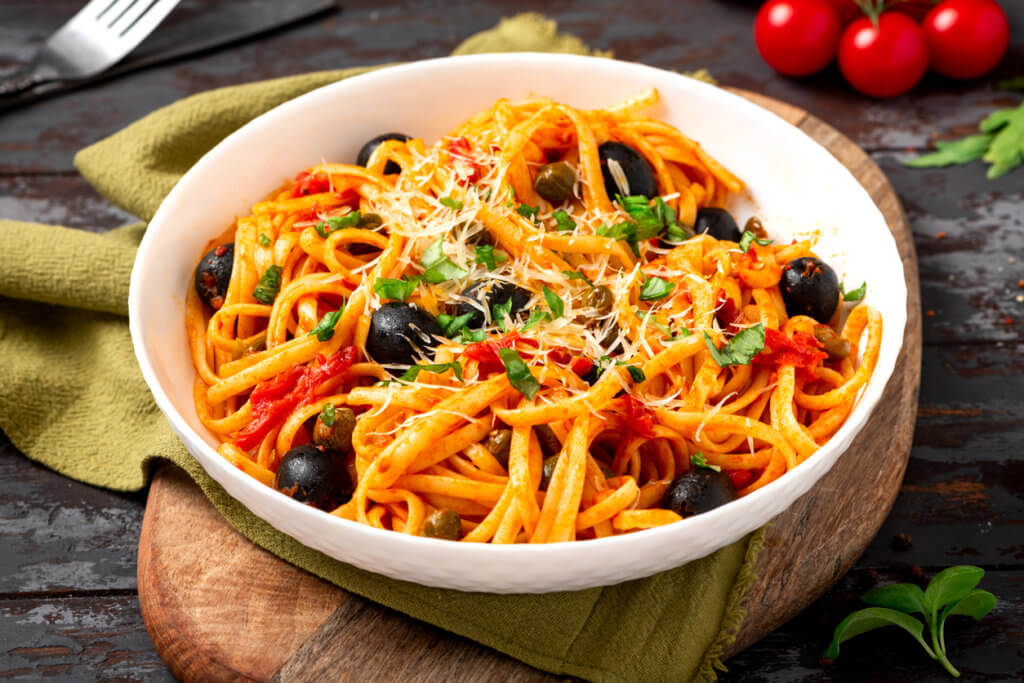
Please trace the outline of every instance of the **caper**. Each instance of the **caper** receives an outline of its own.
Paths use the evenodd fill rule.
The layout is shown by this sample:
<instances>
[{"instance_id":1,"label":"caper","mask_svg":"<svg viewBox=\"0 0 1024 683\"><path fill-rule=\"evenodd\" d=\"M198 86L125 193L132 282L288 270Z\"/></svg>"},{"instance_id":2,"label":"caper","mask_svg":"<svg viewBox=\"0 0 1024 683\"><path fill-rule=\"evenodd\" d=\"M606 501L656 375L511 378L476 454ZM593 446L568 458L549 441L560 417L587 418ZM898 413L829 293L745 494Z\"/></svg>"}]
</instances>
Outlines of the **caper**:
<instances>
[{"instance_id":1,"label":"caper","mask_svg":"<svg viewBox=\"0 0 1024 683\"><path fill-rule=\"evenodd\" d=\"M315 444L343 453L347 453L352 450L352 436L356 419L352 410L347 407L334 408L334 420L329 426L323 422L323 415L318 416L314 427L313 440Z\"/></svg>"},{"instance_id":2,"label":"caper","mask_svg":"<svg viewBox=\"0 0 1024 683\"><path fill-rule=\"evenodd\" d=\"M556 162L542 166L534 180L534 188L539 195L553 203L562 203L571 196L576 182L576 172L567 162Z\"/></svg>"},{"instance_id":3,"label":"caper","mask_svg":"<svg viewBox=\"0 0 1024 683\"><path fill-rule=\"evenodd\" d=\"M754 234L758 239L765 239L768 237L767 233L760 220L756 217L750 217L747 221L744 227L744 231L748 231Z\"/></svg>"},{"instance_id":4,"label":"caper","mask_svg":"<svg viewBox=\"0 0 1024 683\"><path fill-rule=\"evenodd\" d=\"M544 459L542 469L542 475L540 485L541 490L546 490L548 487L558 461L558 455L554 455Z\"/></svg>"},{"instance_id":5,"label":"caper","mask_svg":"<svg viewBox=\"0 0 1024 683\"><path fill-rule=\"evenodd\" d=\"M436 538L455 541L459 539L461 535L461 519L458 513L449 509L441 509L433 512L424 520L422 531L422 536L430 538Z\"/></svg>"},{"instance_id":6,"label":"caper","mask_svg":"<svg viewBox=\"0 0 1024 683\"><path fill-rule=\"evenodd\" d=\"M246 339L236 339L232 351L232 359L237 360L248 354L264 350L266 347L266 335L265 331Z\"/></svg>"},{"instance_id":7,"label":"caper","mask_svg":"<svg viewBox=\"0 0 1024 683\"><path fill-rule=\"evenodd\" d=\"M358 225L359 228L368 229L372 229L380 226L383 222L382 217L376 213L361 213Z\"/></svg>"},{"instance_id":8,"label":"caper","mask_svg":"<svg viewBox=\"0 0 1024 683\"><path fill-rule=\"evenodd\" d=\"M814 337L823 344L825 352L827 353L830 360L837 361L842 360L848 357L850 352L850 345L848 340L840 336L830 327L826 325L816 325L814 328Z\"/></svg>"},{"instance_id":9,"label":"caper","mask_svg":"<svg viewBox=\"0 0 1024 683\"><path fill-rule=\"evenodd\" d=\"M542 452L547 456L553 456L558 454L562 449L562 444L549 425L545 424L538 424L533 428L538 438Z\"/></svg>"},{"instance_id":10,"label":"caper","mask_svg":"<svg viewBox=\"0 0 1024 683\"><path fill-rule=\"evenodd\" d=\"M608 314L612 309L614 305L614 295L609 287L603 285L599 285L588 290L584 300L585 305L596 309L599 315L603 316Z\"/></svg>"},{"instance_id":11,"label":"caper","mask_svg":"<svg viewBox=\"0 0 1024 683\"><path fill-rule=\"evenodd\" d=\"M503 467L508 468L512 432L508 429L496 429L491 431L485 444L487 449Z\"/></svg>"}]
</instances>

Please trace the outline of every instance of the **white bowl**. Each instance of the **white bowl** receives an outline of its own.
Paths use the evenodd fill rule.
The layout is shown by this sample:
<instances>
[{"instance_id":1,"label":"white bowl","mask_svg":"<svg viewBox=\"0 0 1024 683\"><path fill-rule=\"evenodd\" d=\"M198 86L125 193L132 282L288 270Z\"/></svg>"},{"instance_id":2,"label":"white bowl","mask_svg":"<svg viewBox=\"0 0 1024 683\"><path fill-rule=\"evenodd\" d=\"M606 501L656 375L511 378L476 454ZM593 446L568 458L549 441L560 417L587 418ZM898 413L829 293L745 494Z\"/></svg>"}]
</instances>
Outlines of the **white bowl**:
<instances>
[{"instance_id":1,"label":"white bowl","mask_svg":"<svg viewBox=\"0 0 1024 683\"><path fill-rule=\"evenodd\" d=\"M157 403L184 444L213 478L257 516L303 543L337 559L386 576L437 587L501 593L533 593L581 589L648 576L709 554L773 519L816 483L833 465L866 422L893 369L902 340L907 310L902 262L881 214L855 178L820 145L776 116L728 92L667 71L619 61L566 55L497 54L430 60L382 70L323 87L260 116L222 141L185 174L158 209L140 246L131 279L130 328L138 360ZM885 323L879 364L849 419L828 444L798 468L743 499L671 525L607 539L545 545L505 546L447 542L374 529L304 506L245 475L215 452L216 441L196 417L192 397L194 371L184 332L184 297L203 246L286 178L324 160L353 160L364 141L384 131L398 130L421 137L429 144L475 112L490 107L496 99L542 95L583 109L609 106L652 86L660 89L661 101L649 114L679 127L748 184L750 196L731 207L743 220L756 208L773 237L787 239L799 232L820 231L816 251L833 266L850 289L868 281L867 302L881 311Z\"/></svg>"}]
</instances>

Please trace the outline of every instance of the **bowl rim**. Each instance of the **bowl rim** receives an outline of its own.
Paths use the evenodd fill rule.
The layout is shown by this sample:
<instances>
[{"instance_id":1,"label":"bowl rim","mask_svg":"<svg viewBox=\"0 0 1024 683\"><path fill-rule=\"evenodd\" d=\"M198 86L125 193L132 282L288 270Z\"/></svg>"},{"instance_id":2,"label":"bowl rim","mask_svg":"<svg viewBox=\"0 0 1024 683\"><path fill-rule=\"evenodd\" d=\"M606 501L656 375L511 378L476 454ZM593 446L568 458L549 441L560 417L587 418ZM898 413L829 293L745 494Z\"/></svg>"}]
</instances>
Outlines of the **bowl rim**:
<instances>
[{"instance_id":1,"label":"bowl rim","mask_svg":"<svg viewBox=\"0 0 1024 683\"><path fill-rule=\"evenodd\" d=\"M282 103L243 125L215 145L178 180L155 213L140 244L131 276L129 296L129 325L138 364L156 402L173 429L208 474L227 488L224 477L300 520L307 514L331 516L331 526L376 543L392 544L397 549L415 550L441 546L456 559L472 563L474 559L520 557L551 558L567 551L580 558L607 557L609 552L625 553L635 546L684 538L687 532L699 526L714 527L723 519L742 515L744 519L758 521L743 524L743 535L769 522L772 516L762 519L757 510L793 477L793 471L742 498L708 512L669 525L580 543L528 544L455 543L389 531L338 518L284 496L241 471L218 454L188 423L175 407L157 375L143 323L143 284L148 263L160 255L153 248L156 237L196 179L244 140L339 90L372 79L390 79L458 63L486 70L488 66L509 64L537 68L584 62L600 69L620 70L624 73L650 69L662 78L684 79L685 86L703 89L702 96L766 121L773 120L809 140L819 151L831 156L830 152L798 128L741 96L672 72L642 64L577 55L526 52L445 57L386 67L329 84ZM851 440L864 427L890 381L905 334L907 293L904 283L899 319L886 319L878 364L842 427L818 451L795 469L811 480L779 509L783 511L820 480L848 448ZM294 534L279 527L268 516L231 494L252 513L295 539ZM832 158L850 177L855 191L868 193L844 165ZM868 196L897 253L896 245L883 215ZM889 358L886 341L894 338L897 349ZM428 585L451 585L425 580ZM657 567L648 574L665 570Z\"/></svg>"}]
</instances>

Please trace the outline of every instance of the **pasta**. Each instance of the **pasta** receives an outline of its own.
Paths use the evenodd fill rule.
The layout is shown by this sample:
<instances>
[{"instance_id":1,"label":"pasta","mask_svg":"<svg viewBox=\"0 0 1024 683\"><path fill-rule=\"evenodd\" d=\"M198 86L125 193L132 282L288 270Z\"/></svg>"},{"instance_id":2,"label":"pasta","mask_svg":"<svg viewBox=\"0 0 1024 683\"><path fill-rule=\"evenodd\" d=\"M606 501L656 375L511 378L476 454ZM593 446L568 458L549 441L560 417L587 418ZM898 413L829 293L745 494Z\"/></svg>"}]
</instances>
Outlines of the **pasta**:
<instances>
[{"instance_id":1,"label":"pasta","mask_svg":"<svg viewBox=\"0 0 1024 683\"><path fill-rule=\"evenodd\" d=\"M808 240L775 245L755 218L741 232L722 208L744 184L677 129L638 113L658 100L653 89L607 110L582 111L547 99L494 103L433 145L395 133L376 138L362 151L359 165L322 162L286 183L209 245L187 299L186 330L196 369L194 396L198 418L221 441L219 453L253 478L345 519L393 531L474 542L543 543L598 538L669 524L708 505L687 498L697 478L734 498L762 488L806 460L842 426L878 361L882 319L869 305L842 306L831 269L816 258Z\"/></svg>"}]
</instances>

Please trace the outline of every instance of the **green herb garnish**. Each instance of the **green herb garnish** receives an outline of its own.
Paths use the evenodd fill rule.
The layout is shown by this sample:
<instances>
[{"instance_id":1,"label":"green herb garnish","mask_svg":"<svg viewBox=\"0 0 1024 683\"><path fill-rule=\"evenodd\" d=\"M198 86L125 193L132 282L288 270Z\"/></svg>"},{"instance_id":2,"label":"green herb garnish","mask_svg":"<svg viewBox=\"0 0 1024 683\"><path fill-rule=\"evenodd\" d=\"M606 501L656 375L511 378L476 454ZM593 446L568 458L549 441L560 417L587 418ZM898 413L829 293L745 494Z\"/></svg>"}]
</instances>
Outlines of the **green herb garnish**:
<instances>
[{"instance_id":1,"label":"green herb garnish","mask_svg":"<svg viewBox=\"0 0 1024 683\"><path fill-rule=\"evenodd\" d=\"M457 316L453 316L446 314L441 314L437 316L437 320L441 327L444 335L449 338L454 338L459 332L463 330L472 318L474 314L471 312Z\"/></svg>"},{"instance_id":2,"label":"green herb garnish","mask_svg":"<svg viewBox=\"0 0 1024 683\"><path fill-rule=\"evenodd\" d=\"M639 297L640 301L652 301L661 299L668 295L674 288L675 284L658 277L649 277L645 276Z\"/></svg>"},{"instance_id":3,"label":"green herb garnish","mask_svg":"<svg viewBox=\"0 0 1024 683\"><path fill-rule=\"evenodd\" d=\"M520 215L533 221L535 221L536 217L539 212L539 207L532 207L524 204L520 204L516 210Z\"/></svg>"},{"instance_id":4,"label":"green herb garnish","mask_svg":"<svg viewBox=\"0 0 1024 683\"><path fill-rule=\"evenodd\" d=\"M857 288L848 292L844 291L844 285L840 283L840 291L843 301L850 302L854 302L862 300L866 293L866 281Z\"/></svg>"},{"instance_id":5,"label":"green herb garnish","mask_svg":"<svg viewBox=\"0 0 1024 683\"><path fill-rule=\"evenodd\" d=\"M394 300L404 302L409 298L420 282L420 276L409 277L404 275L401 279L381 278L377 278L374 283L374 290L377 295L383 299Z\"/></svg>"},{"instance_id":6,"label":"green herb garnish","mask_svg":"<svg viewBox=\"0 0 1024 683\"><path fill-rule=\"evenodd\" d=\"M437 364L413 365L399 377L400 380L414 382L421 371L426 371L436 373L443 373L450 369L452 370L457 379L461 382L463 381L462 368L459 362L454 362Z\"/></svg>"},{"instance_id":7,"label":"green herb garnish","mask_svg":"<svg viewBox=\"0 0 1024 683\"><path fill-rule=\"evenodd\" d=\"M766 246L773 243L772 239L757 238L755 234L749 230L745 230L739 243L739 248L743 253L747 253L754 242L761 246Z\"/></svg>"},{"instance_id":8,"label":"green herb garnish","mask_svg":"<svg viewBox=\"0 0 1024 683\"><path fill-rule=\"evenodd\" d=\"M505 318L511 316L512 298L510 297L503 303L493 304L491 308L492 314L492 321L504 332L508 331L505 323Z\"/></svg>"},{"instance_id":9,"label":"green herb garnish","mask_svg":"<svg viewBox=\"0 0 1024 683\"><path fill-rule=\"evenodd\" d=\"M718 349L706 331L704 335L707 348L718 365L723 368L730 365L749 365L753 358L764 348L765 336L765 329L763 323L758 323L753 326L742 330L732 337L723 349Z\"/></svg>"},{"instance_id":10,"label":"green herb garnish","mask_svg":"<svg viewBox=\"0 0 1024 683\"><path fill-rule=\"evenodd\" d=\"M422 277L429 283L435 284L463 277L469 273L451 261L443 252L443 245L444 239L440 238L426 249L422 255L420 263L426 269Z\"/></svg>"},{"instance_id":11,"label":"green herb garnish","mask_svg":"<svg viewBox=\"0 0 1024 683\"><path fill-rule=\"evenodd\" d=\"M626 368L634 382L639 383L646 381L646 376L642 369L636 366L631 365L627 365Z\"/></svg>"},{"instance_id":12,"label":"green herb garnish","mask_svg":"<svg viewBox=\"0 0 1024 683\"><path fill-rule=\"evenodd\" d=\"M504 252L498 251L491 245L479 245L474 248L475 262L484 265L490 270L495 270L498 266L498 264L503 263L509 259Z\"/></svg>"},{"instance_id":13,"label":"green herb garnish","mask_svg":"<svg viewBox=\"0 0 1024 683\"><path fill-rule=\"evenodd\" d=\"M591 288L595 287L594 283L583 274L582 272L569 270L565 270L561 272L570 280L580 279L587 283Z\"/></svg>"},{"instance_id":14,"label":"green herb garnish","mask_svg":"<svg viewBox=\"0 0 1024 683\"><path fill-rule=\"evenodd\" d=\"M670 340L674 338L672 333L669 327L661 323L649 312L645 312L635 311L636 317L646 324L658 330L667 336Z\"/></svg>"},{"instance_id":15,"label":"green herb garnish","mask_svg":"<svg viewBox=\"0 0 1024 683\"><path fill-rule=\"evenodd\" d=\"M353 227L359 225L361 218L361 213L357 210L341 216L331 217L319 223L314 226L315 231L323 238L327 238L330 233L340 229Z\"/></svg>"},{"instance_id":16,"label":"green herb garnish","mask_svg":"<svg viewBox=\"0 0 1024 683\"><path fill-rule=\"evenodd\" d=\"M863 633L888 626L898 626L914 637L930 657L941 664L946 671L956 678L960 675L948 659L944 633L945 620L952 615L964 615L980 620L996 606L998 600L991 593L976 588L985 571L975 566L963 565L947 568L933 577L924 591L916 584L900 583L879 586L862 595L861 600L873 606L850 613L835 629L832 642L823 654L826 658L835 659L843 642ZM924 639L925 624L929 631L931 646ZM924 620L913 617L912 614L921 614Z\"/></svg>"},{"instance_id":17,"label":"green herb garnish","mask_svg":"<svg viewBox=\"0 0 1024 683\"><path fill-rule=\"evenodd\" d=\"M449 196L439 198L439 202L444 206L450 209L457 210L461 210L464 205L462 201L453 198Z\"/></svg>"},{"instance_id":18,"label":"green herb garnish","mask_svg":"<svg viewBox=\"0 0 1024 683\"><path fill-rule=\"evenodd\" d=\"M522 330L524 333L543 321L552 319L549 313L534 308L531 312Z\"/></svg>"},{"instance_id":19,"label":"green herb garnish","mask_svg":"<svg viewBox=\"0 0 1024 683\"><path fill-rule=\"evenodd\" d=\"M560 232L570 232L574 230L576 226L576 222L572 218L566 211L559 209L561 210L554 211L552 215L556 222L556 230Z\"/></svg>"},{"instance_id":20,"label":"green herb garnish","mask_svg":"<svg viewBox=\"0 0 1024 683\"><path fill-rule=\"evenodd\" d=\"M260 233L258 240L260 246L264 247L268 247L271 245L271 241L269 237L264 233Z\"/></svg>"},{"instance_id":21,"label":"green herb garnish","mask_svg":"<svg viewBox=\"0 0 1024 683\"><path fill-rule=\"evenodd\" d=\"M564 312L564 303L562 299L545 285L542 289L543 294L553 318L557 318L562 316Z\"/></svg>"},{"instance_id":22,"label":"green herb garnish","mask_svg":"<svg viewBox=\"0 0 1024 683\"><path fill-rule=\"evenodd\" d=\"M334 425L336 418L336 412L334 404L332 402L328 402L323 405L320 415L320 421L327 427L331 427Z\"/></svg>"},{"instance_id":23,"label":"green herb garnish","mask_svg":"<svg viewBox=\"0 0 1024 683\"><path fill-rule=\"evenodd\" d=\"M517 351L513 349L499 348L498 354L504 365L510 384L528 399L532 399L541 386Z\"/></svg>"},{"instance_id":24,"label":"green herb garnish","mask_svg":"<svg viewBox=\"0 0 1024 683\"><path fill-rule=\"evenodd\" d=\"M712 465L708 463L705 456L701 452L697 452L690 455L690 464L697 467L708 469L718 472L721 472L721 467L716 465Z\"/></svg>"},{"instance_id":25,"label":"green herb garnish","mask_svg":"<svg viewBox=\"0 0 1024 683\"><path fill-rule=\"evenodd\" d=\"M265 304L271 304L279 293L281 282L282 267L278 265L270 265L260 277L258 283L253 292L253 297L258 301Z\"/></svg>"},{"instance_id":26,"label":"green herb garnish","mask_svg":"<svg viewBox=\"0 0 1024 683\"><path fill-rule=\"evenodd\" d=\"M1024 102L1015 108L996 110L979 123L980 135L973 135L954 141L936 141L938 151L903 162L907 166L917 168L937 167L966 163L980 159L990 164L987 174L988 179L998 178L1024 163Z\"/></svg>"},{"instance_id":27,"label":"green herb garnish","mask_svg":"<svg viewBox=\"0 0 1024 683\"><path fill-rule=\"evenodd\" d=\"M342 309L327 313L323 316L317 325L309 332L309 336L315 335L319 341L324 342L329 341L334 336L334 329L342 313Z\"/></svg>"}]
</instances>

